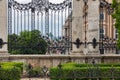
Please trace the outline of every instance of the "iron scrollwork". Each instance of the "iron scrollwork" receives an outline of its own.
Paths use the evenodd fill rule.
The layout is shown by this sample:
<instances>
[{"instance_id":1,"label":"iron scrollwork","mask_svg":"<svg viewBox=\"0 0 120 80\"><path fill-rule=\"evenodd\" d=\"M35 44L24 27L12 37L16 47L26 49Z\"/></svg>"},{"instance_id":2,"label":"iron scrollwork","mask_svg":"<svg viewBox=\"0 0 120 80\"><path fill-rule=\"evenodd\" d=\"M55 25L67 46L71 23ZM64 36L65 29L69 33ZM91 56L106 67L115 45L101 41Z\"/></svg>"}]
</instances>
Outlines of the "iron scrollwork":
<instances>
[{"instance_id":1,"label":"iron scrollwork","mask_svg":"<svg viewBox=\"0 0 120 80\"><path fill-rule=\"evenodd\" d=\"M36 10L46 10L46 8L53 10L61 10L67 7L67 6L71 6L71 2L73 1L69 0L63 1L63 3L58 4L52 3L47 0L35 0L32 2L30 2L26 4L21 4L14 0L10 0L9 3L9 7L12 6L13 6L13 8L20 10L28 10L34 7L35 7Z\"/></svg>"},{"instance_id":2,"label":"iron scrollwork","mask_svg":"<svg viewBox=\"0 0 120 80\"><path fill-rule=\"evenodd\" d=\"M109 38L109 37L104 35L104 8L106 10L107 14L107 15L111 15L114 11L114 9L113 9L111 4L104 0L100 0L100 16L101 14L100 19L100 40L99 44L100 44L99 48L100 50L100 54L104 54L104 52L109 53L117 53L117 40L113 38ZM105 17L106 17L106 16L105 15Z\"/></svg>"},{"instance_id":3,"label":"iron scrollwork","mask_svg":"<svg viewBox=\"0 0 120 80\"><path fill-rule=\"evenodd\" d=\"M62 31L63 27L64 23L65 25L65 20L67 20L71 13L72 5L72 0L66 0L61 3L56 4L54 3L49 2L49 0L32 0L31 2L24 4L18 2L14 0L9 0L8 3L8 33L11 34L15 34L19 35L21 33L19 32L26 31L39 30L41 32L41 36L45 36L44 37L43 39L47 42L50 43L48 47L48 53L51 52L58 50L57 51L57 52L64 53L68 50L70 50L71 46L68 41L71 37L68 38L68 36L66 37L59 31ZM58 20L58 24L57 22Z\"/></svg>"},{"instance_id":4,"label":"iron scrollwork","mask_svg":"<svg viewBox=\"0 0 120 80\"><path fill-rule=\"evenodd\" d=\"M114 10L111 5L111 4L104 0L100 0L100 7L106 7L108 15L109 14L111 14L115 11Z\"/></svg>"}]
</instances>

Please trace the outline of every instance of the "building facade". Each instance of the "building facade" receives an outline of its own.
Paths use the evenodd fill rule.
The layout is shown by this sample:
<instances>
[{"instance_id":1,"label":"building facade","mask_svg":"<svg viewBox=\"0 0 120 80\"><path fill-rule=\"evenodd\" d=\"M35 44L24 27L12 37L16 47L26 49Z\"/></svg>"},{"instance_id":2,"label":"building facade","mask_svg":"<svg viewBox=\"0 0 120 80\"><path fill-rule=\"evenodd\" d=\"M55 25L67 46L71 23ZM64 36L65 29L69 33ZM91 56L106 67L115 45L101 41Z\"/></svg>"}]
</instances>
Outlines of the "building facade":
<instances>
[{"instance_id":1,"label":"building facade","mask_svg":"<svg viewBox=\"0 0 120 80\"><path fill-rule=\"evenodd\" d=\"M116 29L114 25L115 23L115 19L113 19L111 15L113 12L113 10L111 6L112 0L99 0L100 4L99 2L99 42L98 40L99 44L101 41L101 45L100 43L99 48L101 54L108 53L106 54L110 53L109 54L113 53L117 53L115 48L116 46L116 41L118 37L117 29ZM66 24L63 26L64 36L68 38L69 39L73 38L73 36L71 34L73 28L71 27L73 27L72 23L73 19L73 15L71 15L73 14L69 15L68 19L66 20ZM83 41L89 42L89 41L85 36L85 33L84 32L86 32L86 36L89 37L89 29L88 31L89 27L88 16L86 16L86 20L82 26L83 26L83 28L80 28L83 29L87 29L82 31L85 31L81 34L85 37L85 38L84 37ZM86 10L86 11L83 9L83 14L87 11L89 7L89 3L88 6ZM83 20L85 20L84 16L85 17L84 15L83 16ZM87 15L91 14L89 13L91 12L87 13ZM94 0L95 3L96 0ZM87 39L86 40L84 39L86 38ZM85 27L86 25L86 28L84 28ZM82 7L84 8L84 6ZM74 42L73 40L72 42Z\"/></svg>"},{"instance_id":2,"label":"building facade","mask_svg":"<svg viewBox=\"0 0 120 80\"><path fill-rule=\"evenodd\" d=\"M102 26L103 24L103 29L100 30L100 35L103 34L103 37L114 38L118 38L118 35L117 30L116 30L114 25L115 21L112 17L111 15L112 14L107 11L107 7L103 7L105 8L100 8L100 20L102 20L103 21ZM110 5L112 2L112 0L106 0L106 3L107 1ZM102 37L102 36L101 35L101 37Z\"/></svg>"}]
</instances>

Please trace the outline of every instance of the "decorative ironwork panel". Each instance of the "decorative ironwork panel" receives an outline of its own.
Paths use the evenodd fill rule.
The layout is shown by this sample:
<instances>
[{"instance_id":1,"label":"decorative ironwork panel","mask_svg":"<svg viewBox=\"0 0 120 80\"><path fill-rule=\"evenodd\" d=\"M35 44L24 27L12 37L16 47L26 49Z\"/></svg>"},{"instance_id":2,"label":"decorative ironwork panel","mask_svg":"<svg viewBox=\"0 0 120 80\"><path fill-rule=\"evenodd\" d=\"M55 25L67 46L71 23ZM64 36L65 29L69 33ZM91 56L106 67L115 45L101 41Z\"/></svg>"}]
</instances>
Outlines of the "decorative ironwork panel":
<instances>
[{"instance_id":1,"label":"decorative ironwork panel","mask_svg":"<svg viewBox=\"0 0 120 80\"><path fill-rule=\"evenodd\" d=\"M16 2L18 1L13 0L9 0L8 3L8 31L9 35L11 35L15 34L17 36L21 35L22 32L28 31L28 32L36 30L40 31L40 35L39 37L43 39L47 42L48 46L48 50L47 52L48 54L52 53L56 53L65 54L67 52L68 54L71 47L70 43L72 39L71 40L71 23L72 13L71 15L72 7L72 0L66 0L61 3L57 4L49 2L49 0L32 0L31 2L24 4ZM66 26L68 27L68 29L66 33L64 29L65 29ZM70 24L68 25L67 26L66 24L67 20ZM15 41L17 41L16 43L20 40L19 39ZM31 34L26 35L29 36L31 36ZM42 44L41 46L43 46ZM14 46L16 47L18 46ZM66 34L67 33L67 36ZM36 46L37 48L37 45Z\"/></svg>"},{"instance_id":2,"label":"decorative ironwork panel","mask_svg":"<svg viewBox=\"0 0 120 80\"><path fill-rule=\"evenodd\" d=\"M101 54L108 53L117 53L117 40L114 38L110 38L110 37L105 35L104 32L105 34L105 26L104 25L105 21L104 23L105 19L107 19L106 15L111 15L112 14L114 10L111 5L111 4L104 0L100 0L100 40L99 44L100 46L99 45L100 49L99 47L100 51ZM109 27L110 29L110 26L106 26Z\"/></svg>"}]
</instances>

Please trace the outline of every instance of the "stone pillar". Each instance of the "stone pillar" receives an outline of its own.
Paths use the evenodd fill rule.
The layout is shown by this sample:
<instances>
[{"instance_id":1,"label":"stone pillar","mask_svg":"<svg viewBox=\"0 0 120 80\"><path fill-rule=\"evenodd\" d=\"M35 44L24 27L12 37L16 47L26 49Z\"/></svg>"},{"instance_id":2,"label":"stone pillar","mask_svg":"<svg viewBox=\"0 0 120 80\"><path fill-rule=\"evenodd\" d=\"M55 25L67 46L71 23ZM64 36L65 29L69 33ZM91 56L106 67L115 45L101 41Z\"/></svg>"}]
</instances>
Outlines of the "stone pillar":
<instances>
[{"instance_id":1,"label":"stone pillar","mask_svg":"<svg viewBox=\"0 0 120 80\"><path fill-rule=\"evenodd\" d=\"M100 4L99 0L88 0L88 30L87 35L88 37L87 38L88 42L93 42L91 41L95 38L98 43L99 41L99 4ZM96 49L95 47L94 49L92 44L89 44L88 47L88 54L98 54L99 52L99 45L97 45Z\"/></svg>"},{"instance_id":2,"label":"stone pillar","mask_svg":"<svg viewBox=\"0 0 120 80\"><path fill-rule=\"evenodd\" d=\"M82 28L83 22L83 7L84 5L83 0L73 0L73 7L72 20L72 42L75 42L78 37L79 39L79 40L83 42L82 36L84 35L82 35L83 31L83 26ZM78 49L75 44L72 44L72 53L71 54L77 55L75 54L79 55L77 54L83 54L83 45L81 45Z\"/></svg>"},{"instance_id":3,"label":"stone pillar","mask_svg":"<svg viewBox=\"0 0 120 80\"><path fill-rule=\"evenodd\" d=\"M2 42L7 42L7 0L0 0L0 38L4 41ZM5 46L4 44L2 48L0 48L0 56L3 57L1 56L8 53L7 46L7 44L5 44Z\"/></svg>"}]
</instances>

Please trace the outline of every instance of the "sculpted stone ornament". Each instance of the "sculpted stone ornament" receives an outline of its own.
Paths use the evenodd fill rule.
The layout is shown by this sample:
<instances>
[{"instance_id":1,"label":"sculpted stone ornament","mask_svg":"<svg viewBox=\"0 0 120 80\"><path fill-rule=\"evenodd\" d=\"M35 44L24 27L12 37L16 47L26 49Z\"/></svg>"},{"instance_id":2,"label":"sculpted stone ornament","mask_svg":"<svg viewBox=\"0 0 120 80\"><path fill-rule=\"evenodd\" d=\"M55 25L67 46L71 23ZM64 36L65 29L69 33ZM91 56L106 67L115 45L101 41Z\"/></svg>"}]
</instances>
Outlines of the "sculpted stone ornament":
<instances>
[{"instance_id":1,"label":"sculpted stone ornament","mask_svg":"<svg viewBox=\"0 0 120 80\"><path fill-rule=\"evenodd\" d=\"M0 47L1 49L3 45L8 43L6 41L5 43L1 37L0 40Z\"/></svg>"},{"instance_id":2,"label":"sculpted stone ornament","mask_svg":"<svg viewBox=\"0 0 120 80\"><path fill-rule=\"evenodd\" d=\"M3 42L3 41L0 37L0 48L2 48ZM0 1L1 1L2 0L0 0Z\"/></svg>"}]
</instances>

